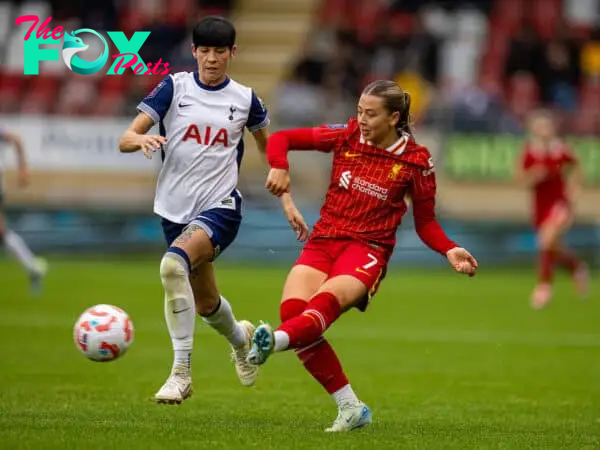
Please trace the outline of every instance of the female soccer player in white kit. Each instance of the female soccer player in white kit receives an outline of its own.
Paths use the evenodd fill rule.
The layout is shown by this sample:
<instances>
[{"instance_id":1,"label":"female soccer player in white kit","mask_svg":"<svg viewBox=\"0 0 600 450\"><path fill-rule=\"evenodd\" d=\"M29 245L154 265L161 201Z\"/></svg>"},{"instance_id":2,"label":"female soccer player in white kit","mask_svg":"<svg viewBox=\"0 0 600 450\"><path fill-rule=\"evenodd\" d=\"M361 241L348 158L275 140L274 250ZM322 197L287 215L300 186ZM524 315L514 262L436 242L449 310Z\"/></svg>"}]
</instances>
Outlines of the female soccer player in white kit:
<instances>
[{"instance_id":1,"label":"female soccer player in white kit","mask_svg":"<svg viewBox=\"0 0 600 450\"><path fill-rule=\"evenodd\" d=\"M211 16L203 19L194 27L192 50L198 65L198 72L180 72L167 76L138 106L139 113L120 140L120 151L127 152L142 150L147 157L161 148L163 163L157 182L154 206L154 212L162 218L162 225L168 248L160 263L160 274L165 294L165 315L175 354L171 375L153 398L160 403L180 403L192 394L191 363L195 317L196 312L211 326L228 340L232 347L237 375L244 386L253 385L258 368L245 362L254 328L250 321L236 321L229 303L218 291L211 262L233 242L241 222L242 198L237 188L239 166L243 153L243 135L245 127L252 133L260 151L264 153L268 134L269 119L265 107L251 89L236 82L227 76L228 63L236 53L235 40L236 32L231 23L222 17ZM285 212L305 228L303 220L289 199ZM160 135L145 135L155 123L159 123Z\"/></svg>"}]
</instances>

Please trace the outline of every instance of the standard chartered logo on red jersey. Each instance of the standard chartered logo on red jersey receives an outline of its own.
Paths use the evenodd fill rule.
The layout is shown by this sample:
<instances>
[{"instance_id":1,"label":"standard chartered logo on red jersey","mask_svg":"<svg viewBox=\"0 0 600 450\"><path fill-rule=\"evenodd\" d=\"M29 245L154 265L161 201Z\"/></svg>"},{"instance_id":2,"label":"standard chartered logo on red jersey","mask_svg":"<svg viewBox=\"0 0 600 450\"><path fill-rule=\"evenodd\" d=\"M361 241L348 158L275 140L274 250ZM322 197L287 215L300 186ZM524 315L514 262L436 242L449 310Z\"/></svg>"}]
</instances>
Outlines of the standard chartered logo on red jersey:
<instances>
[{"instance_id":1,"label":"standard chartered logo on red jersey","mask_svg":"<svg viewBox=\"0 0 600 450\"><path fill-rule=\"evenodd\" d=\"M353 177L351 171L348 170L343 172L340 177L339 185L345 189L349 190L352 189L376 198L383 200L387 200L388 194L388 189L359 177Z\"/></svg>"}]
</instances>

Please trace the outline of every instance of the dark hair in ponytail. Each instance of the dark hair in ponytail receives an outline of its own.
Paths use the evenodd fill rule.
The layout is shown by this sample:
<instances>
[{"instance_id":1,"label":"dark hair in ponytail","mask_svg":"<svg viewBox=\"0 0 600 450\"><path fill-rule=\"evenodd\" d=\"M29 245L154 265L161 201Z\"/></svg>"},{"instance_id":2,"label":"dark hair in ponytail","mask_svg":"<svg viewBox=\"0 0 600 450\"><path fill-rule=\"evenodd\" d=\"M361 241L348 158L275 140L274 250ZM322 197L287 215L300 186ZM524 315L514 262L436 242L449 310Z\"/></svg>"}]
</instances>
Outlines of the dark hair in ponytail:
<instances>
[{"instance_id":1,"label":"dark hair in ponytail","mask_svg":"<svg viewBox=\"0 0 600 450\"><path fill-rule=\"evenodd\" d=\"M399 112L399 120L396 128L399 134L406 133L413 137L413 132L411 124L412 118L410 114L411 98L410 94L398 86L398 84L390 80L378 80L367 85L363 91L363 95L372 95L383 99L384 108L391 114L395 112Z\"/></svg>"}]
</instances>

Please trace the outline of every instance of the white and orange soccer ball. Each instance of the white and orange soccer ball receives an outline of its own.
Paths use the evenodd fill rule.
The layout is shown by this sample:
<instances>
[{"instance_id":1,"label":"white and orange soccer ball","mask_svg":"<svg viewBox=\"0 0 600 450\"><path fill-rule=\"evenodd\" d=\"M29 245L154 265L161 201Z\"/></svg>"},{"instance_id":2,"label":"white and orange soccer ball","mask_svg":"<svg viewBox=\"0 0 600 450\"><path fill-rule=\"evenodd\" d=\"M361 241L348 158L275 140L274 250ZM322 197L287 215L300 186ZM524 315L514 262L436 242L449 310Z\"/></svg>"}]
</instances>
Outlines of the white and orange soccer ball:
<instances>
[{"instance_id":1,"label":"white and orange soccer ball","mask_svg":"<svg viewBox=\"0 0 600 450\"><path fill-rule=\"evenodd\" d=\"M112 305L101 304L92 307L84 311L77 321L74 328L74 340L78 349L90 360L103 362L115 360L126 352L134 340L134 329L133 324L128 314L120 308Z\"/></svg>"}]
</instances>

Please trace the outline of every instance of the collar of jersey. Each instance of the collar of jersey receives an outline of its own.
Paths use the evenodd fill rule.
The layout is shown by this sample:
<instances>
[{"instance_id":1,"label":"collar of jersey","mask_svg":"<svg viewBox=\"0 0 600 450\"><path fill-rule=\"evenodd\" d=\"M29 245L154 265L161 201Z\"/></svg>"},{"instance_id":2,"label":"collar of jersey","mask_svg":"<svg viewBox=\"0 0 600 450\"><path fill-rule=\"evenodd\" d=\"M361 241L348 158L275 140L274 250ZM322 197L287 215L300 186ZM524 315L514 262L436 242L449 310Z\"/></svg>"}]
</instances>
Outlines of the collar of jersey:
<instances>
[{"instance_id":1,"label":"collar of jersey","mask_svg":"<svg viewBox=\"0 0 600 450\"><path fill-rule=\"evenodd\" d=\"M200 81L198 72L194 72L193 76L196 83L200 88L205 90L212 91L216 91L220 90L224 88L230 83L231 79L227 76L225 80L221 83L217 85L212 86L208 85L205 84Z\"/></svg>"},{"instance_id":2,"label":"collar of jersey","mask_svg":"<svg viewBox=\"0 0 600 450\"><path fill-rule=\"evenodd\" d=\"M393 154L398 155L402 154L405 148L408 141L408 137L404 132L401 137L394 143L385 149L388 152ZM360 135L360 144L366 144L370 146L374 146L370 141L366 141L362 135Z\"/></svg>"}]
</instances>

